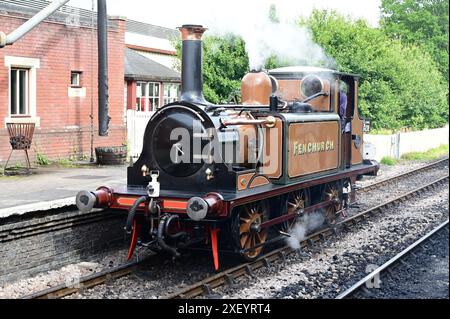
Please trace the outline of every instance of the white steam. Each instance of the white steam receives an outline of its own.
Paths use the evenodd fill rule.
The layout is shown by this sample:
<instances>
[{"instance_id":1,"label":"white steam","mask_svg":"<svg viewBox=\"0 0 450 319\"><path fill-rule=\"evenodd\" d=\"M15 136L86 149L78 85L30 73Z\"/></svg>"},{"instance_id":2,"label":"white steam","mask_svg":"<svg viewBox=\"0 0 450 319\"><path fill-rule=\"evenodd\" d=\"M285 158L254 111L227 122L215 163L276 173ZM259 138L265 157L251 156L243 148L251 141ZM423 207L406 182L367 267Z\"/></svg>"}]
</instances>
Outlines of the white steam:
<instances>
[{"instance_id":1,"label":"white steam","mask_svg":"<svg viewBox=\"0 0 450 319\"><path fill-rule=\"evenodd\" d=\"M292 228L289 233L291 236L286 238L287 244L293 249L300 249L300 242L305 239L305 238L308 233L317 229L324 223L325 219L324 215L319 212L312 212L312 213L304 215Z\"/></svg>"},{"instance_id":2,"label":"white steam","mask_svg":"<svg viewBox=\"0 0 450 319\"><path fill-rule=\"evenodd\" d=\"M301 12L297 3L285 2L279 11L275 1L276 15L279 22L272 22L269 17L270 8L273 4L268 1L247 1L242 1L222 3L218 2L209 2L197 13L198 17L189 17L193 24L202 24L208 28L208 35L225 36L231 34L241 37L245 42L246 50L249 57L250 69L259 69L263 68L268 58L273 55L290 65L303 65L335 67L334 60L328 57L320 46L314 42L311 31L304 27L299 26L297 22Z\"/></svg>"},{"instance_id":3,"label":"white steam","mask_svg":"<svg viewBox=\"0 0 450 319\"><path fill-rule=\"evenodd\" d=\"M328 58L322 48L313 41L311 32L307 29L292 23L283 22L275 23L266 19L259 21L240 27L235 24L229 26L227 31L236 35L241 36L244 41L249 58L249 68L258 70L263 68L268 58L273 55L287 62L291 65L331 66L334 64L332 59ZM221 35L220 32L225 31L212 29L213 33Z\"/></svg>"}]
</instances>

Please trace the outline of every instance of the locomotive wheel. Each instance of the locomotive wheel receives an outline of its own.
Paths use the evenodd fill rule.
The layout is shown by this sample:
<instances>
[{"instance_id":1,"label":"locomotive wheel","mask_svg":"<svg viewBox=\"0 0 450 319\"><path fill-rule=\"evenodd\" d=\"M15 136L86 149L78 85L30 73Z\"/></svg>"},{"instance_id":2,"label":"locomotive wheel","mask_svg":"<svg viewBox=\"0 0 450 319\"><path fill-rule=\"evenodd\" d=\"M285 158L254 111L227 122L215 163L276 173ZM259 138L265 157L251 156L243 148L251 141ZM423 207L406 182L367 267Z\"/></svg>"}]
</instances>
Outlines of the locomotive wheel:
<instances>
[{"instance_id":1,"label":"locomotive wheel","mask_svg":"<svg viewBox=\"0 0 450 319\"><path fill-rule=\"evenodd\" d=\"M267 202L254 202L240 207L235 215L232 227L233 236L242 257L248 261L255 260L260 254L264 248L263 244L265 243L268 236L268 229L261 229L260 225L269 219L269 212Z\"/></svg>"},{"instance_id":2,"label":"locomotive wheel","mask_svg":"<svg viewBox=\"0 0 450 319\"><path fill-rule=\"evenodd\" d=\"M331 200L335 201L335 203L329 206L325 209L325 220L327 225L329 226L333 226L335 225L337 221L337 217L336 213L341 210L342 206L341 203L339 190L337 184L329 184L325 186L324 197L323 199L326 201Z\"/></svg>"},{"instance_id":3,"label":"locomotive wheel","mask_svg":"<svg viewBox=\"0 0 450 319\"><path fill-rule=\"evenodd\" d=\"M299 210L303 209L309 205L309 193L307 189L303 189L292 192L288 194L287 203L287 214L297 214ZM283 231L289 232L298 220L297 218L293 218L287 221L283 225ZM301 220L303 214L297 217Z\"/></svg>"}]
</instances>

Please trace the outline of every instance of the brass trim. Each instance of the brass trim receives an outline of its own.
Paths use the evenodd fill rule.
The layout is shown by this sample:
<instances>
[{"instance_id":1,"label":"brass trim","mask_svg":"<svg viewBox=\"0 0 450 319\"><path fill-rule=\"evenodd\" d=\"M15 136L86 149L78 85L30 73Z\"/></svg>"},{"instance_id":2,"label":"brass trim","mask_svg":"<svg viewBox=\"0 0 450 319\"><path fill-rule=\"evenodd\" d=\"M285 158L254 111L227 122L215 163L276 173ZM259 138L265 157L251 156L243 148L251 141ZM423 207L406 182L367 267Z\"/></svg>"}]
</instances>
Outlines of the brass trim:
<instances>
[{"instance_id":1,"label":"brass trim","mask_svg":"<svg viewBox=\"0 0 450 319\"><path fill-rule=\"evenodd\" d=\"M255 174L253 171L252 173L248 173L242 174L237 176L237 190L239 191L247 189L248 185L252 178Z\"/></svg>"},{"instance_id":2,"label":"brass trim","mask_svg":"<svg viewBox=\"0 0 450 319\"><path fill-rule=\"evenodd\" d=\"M358 101L358 81L354 80L354 88L355 86L354 92L355 96L354 101L354 115L352 121L351 120L352 135L359 135L361 139L361 145L359 149L355 146L353 139L351 142L351 165L359 164L363 162L364 137L363 130L363 121L359 118Z\"/></svg>"},{"instance_id":3,"label":"brass trim","mask_svg":"<svg viewBox=\"0 0 450 319\"><path fill-rule=\"evenodd\" d=\"M262 175L257 175L259 176L254 176L249 184L249 187L247 188L254 188L260 186L268 185L270 182L268 178Z\"/></svg>"},{"instance_id":4,"label":"brass trim","mask_svg":"<svg viewBox=\"0 0 450 319\"><path fill-rule=\"evenodd\" d=\"M231 125L263 125L268 128L271 128L275 126L276 122L276 121L275 117L271 116L267 116L266 118L262 119L247 119L239 118L224 120L220 119L220 122L223 127L227 127Z\"/></svg>"},{"instance_id":5,"label":"brass trim","mask_svg":"<svg viewBox=\"0 0 450 319\"><path fill-rule=\"evenodd\" d=\"M207 29L200 25L184 25L181 27L176 28L181 32L181 36L183 41L188 40L201 41L201 39L203 34Z\"/></svg>"}]
</instances>

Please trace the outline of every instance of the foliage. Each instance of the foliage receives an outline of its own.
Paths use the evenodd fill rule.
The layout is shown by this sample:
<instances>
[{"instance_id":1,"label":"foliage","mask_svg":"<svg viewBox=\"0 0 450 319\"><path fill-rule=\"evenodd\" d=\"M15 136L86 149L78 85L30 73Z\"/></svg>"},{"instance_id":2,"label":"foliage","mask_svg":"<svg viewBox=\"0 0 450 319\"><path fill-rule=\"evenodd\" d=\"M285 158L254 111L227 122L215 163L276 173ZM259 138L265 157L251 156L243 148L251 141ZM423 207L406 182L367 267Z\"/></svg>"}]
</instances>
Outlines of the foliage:
<instances>
[{"instance_id":1,"label":"foliage","mask_svg":"<svg viewBox=\"0 0 450 319\"><path fill-rule=\"evenodd\" d=\"M425 49L433 58L438 65L441 73L448 82L448 67L448 48L449 4L448 0L382 0L381 7L381 25L387 34L396 39L400 39L402 42L419 45Z\"/></svg>"},{"instance_id":2,"label":"foliage","mask_svg":"<svg viewBox=\"0 0 450 319\"><path fill-rule=\"evenodd\" d=\"M269 10L269 17L268 15L269 21L271 21L273 23L279 23L280 21L280 19L277 13L276 7L275 4L271 4Z\"/></svg>"},{"instance_id":3,"label":"foliage","mask_svg":"<svg viewBox=\"0 0 450 319\"><path fill-rule=\"evenodd\" d=\"M401 159L406 160L430 160L438 158L442 156L450 154L449 153L449 146L448 144L446 145L440 145L439 147L431 149L427 151L423 152L414 152L406 153L401 156Z\"/></svg>"},{"instance_id":4,"label":"foliage","mask_svg":"<svg viewBox=\"0 0 450 319\"><path fill-rule=\"evenodd\" d=\"M43 154L39 152L37 152L36 155L36 161L38 165L45 166L51 164L51 161Z\"/></svg>"},{"instance_id":5,"label":"foliage","mask_svg":"<svg viewBox=\"0 0 450 319\"><path fill-rule=\"evenodd\" d=\"M444 144L446 145L441 145L437 148L433 148L423 152L412 152L403 154L399 160L389 156L386 156L381 159L380 163L386 165L390 166L395 165L402 162L409 161L427 161L436 159L449 154L449 144Z\"/></svg>"},{"instance_id":6,"label":"foliage","mask_svg":"<svg viewBox=\"0 0 450 319\"><path fill-rule=\"evenodd\" d=\"M386 156L382 158L380 162L382 164L390 166L396 165L398 162L399 161L394 158L389 156Z\"/></svg>"},{"instance_id":7,"label":"foliage","mask_svg":"<svg viewBox=\"0 0 450 319\"><path fill-rule=\"evenodd\" d=\"M390 135L395 133L395 131L391 129L387 129L381 128L380 129L376 129L370 130L370 134L375 135Z\"/></svg>"},{"instance_id":8,"label":"foliage","mask_svg":"<svg viewBox=\"0 0 450 319\"><path fill-rule=\"evenodd\" d=\"M400 41L391 39L380 29L370 27L363 19L354 21L333 12L315 10L310 18L299 22L311 28L316 42L324 47L327 54L335 59L337 69L344 72L356 73L361 75L359 87L359 104L362 115L371 118L374 129L386 128L395 129L406 127L421 129L429 127L439 127L447 122L448 112L448 107L446 95L447 90L445 82L431 56L416 46L402 44Z\"/></svg>"},{"instance_id":9,"label":"foliage","mask_svg":"<svg viewBox=\"0 0 450 319\"><path fill-rule=\"evenodd\" d=\"M204 95L207 100L213 103L219 103L226 102L232 93L240 89L241 80L248 70L248 57L246 53L244 41L240 38L232 35L228 35L222 38L215 36L205 36L203 44L203 65ZM176 45L179 57L181 57L181 42Z\"/></svg>"},{"instance_id":10,"label":"foliage","mask_svg":"<svg viewBox=\"0 0 450 319\"><path fill-rule=\"evenodd\" d=\"M364 20L352 20L334 12L315 10L309 18L301 20L300 23L310 28L316 42L323 47L327 54L335 59L335 68L341 71L360 74L359 91L359 106L363 116L372 119L372 127L375 131L396 130L403 128L419 129L441 127L448 122L448 113L447 84L432 56L421 47L406 43L388 36L383 29L370 27ZM236 36L229 35L224 37L208 36L204 37L203 62L204 94L206 99L214 103L226 102L233 92L239 91L241 79L248 70L248 61L244 41ZM265 65L267 69L285 66L287 62L271 56ZM276 8L272 6L268 15L274 22L278 19ZM176 44L178 55L181 56L181 41Z\"/></svg>"}]
</instances>

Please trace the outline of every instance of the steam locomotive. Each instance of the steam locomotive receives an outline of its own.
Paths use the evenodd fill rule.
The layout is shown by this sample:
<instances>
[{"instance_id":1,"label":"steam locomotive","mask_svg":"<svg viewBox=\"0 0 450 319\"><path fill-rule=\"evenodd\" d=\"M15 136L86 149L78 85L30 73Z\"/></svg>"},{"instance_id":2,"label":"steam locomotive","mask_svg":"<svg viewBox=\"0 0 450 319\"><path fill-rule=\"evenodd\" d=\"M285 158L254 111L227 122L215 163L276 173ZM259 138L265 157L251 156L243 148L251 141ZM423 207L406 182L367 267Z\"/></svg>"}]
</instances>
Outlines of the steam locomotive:
<instances>
[{"instance_id":1,"label":"steam locomotive","mask_svg":"<svg viewBox=\"0 0 450 319\"><path fill-rule=\"evenodd\" d=\"M132 234L128 258L132 258L137 244L179 255L179 248L204 244L212 252L215 270L219 268L219 252L230 250L249 260L257 259L267 244L289 234L296 223L301 223L311 213L320 213L326 225L334 225L350 203L355 200L355 182L361 175L376 175L379 167L375 161L363 158L363 139L364 121L359 117L357 105L358 76L329 69L310 67L285 67L264 72L253 70L243 77L241 87L241 103L217 105L205 100L202 90L202 36L206 29L199 25L183 25L180 29L182 37L182 85L180 101L168 104L156 111L146 126L142 152L138 160L127 169L127 185L116 189L103 186L94 191L82 191L77 194L76 203L80 210L88 211L95 207L127 210L126 231ZM347 102L344 115L339 116L339 99L343 93L339 88L343 82L346 87Z\"/></svg>"}]
</instances>

